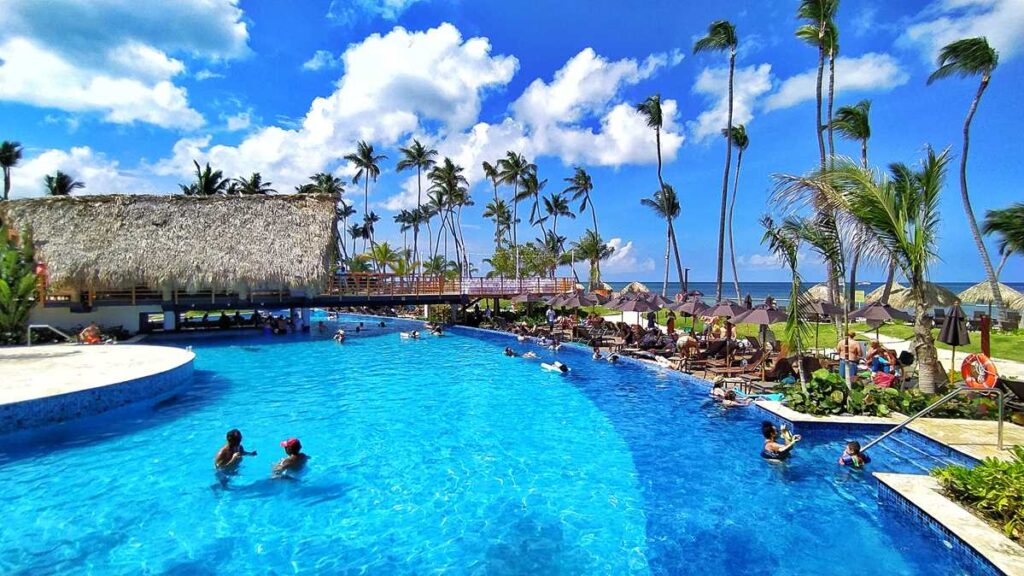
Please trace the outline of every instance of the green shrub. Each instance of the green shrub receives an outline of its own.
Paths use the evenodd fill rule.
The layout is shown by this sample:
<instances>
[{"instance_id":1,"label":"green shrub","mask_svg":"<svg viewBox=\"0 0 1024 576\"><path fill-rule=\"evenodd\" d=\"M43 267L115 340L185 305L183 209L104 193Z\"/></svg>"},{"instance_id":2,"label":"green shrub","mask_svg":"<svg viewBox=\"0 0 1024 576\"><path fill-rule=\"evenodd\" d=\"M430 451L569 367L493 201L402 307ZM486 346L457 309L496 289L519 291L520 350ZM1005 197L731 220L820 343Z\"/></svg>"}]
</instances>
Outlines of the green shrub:
<instances>
[{"instance_id":1,"label":"green shrub","mask_svg":"<svg viewBox=\"0 0 1024 576\"><path fill-rule=\"evenodd\" d=\"M791 408L800 412L815 415L834 415L846 412L848 395L850 391L842 377L835 373L822 369L814 372L804 388L798 383L784 388L785 402Z\"/></svg>"},{"instance_id":2,"label":"green shrub","mask_svg":"<svg viewBox=\"0 0 1024 576\"><path fill-rule=\"evenodd\" d=\"M991 458L986 459L972 469L954 465L934 470L932 474L940 483L948 496L969 508L984 518L996 523L1008 537L1024 545L1024 447L1016 446L1011 449L1014 459L1008 462Z\"/></svg>"}]
</instances>

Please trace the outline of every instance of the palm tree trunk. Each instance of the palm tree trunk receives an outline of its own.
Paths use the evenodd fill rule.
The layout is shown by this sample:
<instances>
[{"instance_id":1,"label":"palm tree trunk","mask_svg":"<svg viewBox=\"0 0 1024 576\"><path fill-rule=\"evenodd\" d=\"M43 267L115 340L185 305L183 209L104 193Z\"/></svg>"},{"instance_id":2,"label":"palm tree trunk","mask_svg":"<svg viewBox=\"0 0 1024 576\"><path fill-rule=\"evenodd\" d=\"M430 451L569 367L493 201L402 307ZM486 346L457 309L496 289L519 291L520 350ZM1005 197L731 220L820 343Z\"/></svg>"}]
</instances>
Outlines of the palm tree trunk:
<instances>
[{"instance_id":1,"label":"palm tree trunk","mask_svg":"<svg viewBox=\"0 0 1024 576\"><path fill-rule=\"evenodd\" d=\"M984 73L977 92L964 123L963 134L963 150L960 163L960 179L962 200L969 225L980 255L993 296L994 303L998 314L1002 317L1004 304L998 282L997 275L993 267L973 212L968 193L967 178L967 161L968 155L970 126L981 98L990 80L989 73Z\"/></svg>"},{"instance_id":2,"label":"palm tree trunk","mask_svg":"<svg viewBox=\"0 0 1024 576\"><path fill-rule=\"evenodd\" d=\"M596 210L590 197L588 192L586 194L586 201L591 210L595 234L600 238L600 235L598 231L598 225L596 213ZM598 258L597 263L597 270L598 278L600 275L600 261Z\"/></svg>"},{"instance_id":3,"label":"palm tree trunk","mask_svg":"<svg viewBox=\"0 0 1024 576\"><path fill-rule=\"evenodd\" d=\"M863 139L862 141L861 154L862 166L865 170L868 169L868 158L867 139Z\"/></svg>"},{"instance_id":4,"label":"palm tree trunk","mask_svg":"<svg viewBox=\"0 0 1024 576\"><path fill-rule=\"evenodd\" d=\"M368 184L369 180L368 175L364 180L364 222L366 217L368 215ZM367 238L364 236L364 253L366 250L366 242ZM370 241L372 245L372 235L370 235Z\"/></svg>"},{"instance_id":5,"label":"palm tree trunk","mask_svg":"<svg viewBox=\"0 0 1024 576\"><path fill-rule=\"evenodd\" d=\"M428 250L431 260L436 254L432 240L433 236L430 222L433 217L427 217L425 220L428 232L427 238L428 242Z\"/></svg>"},{"instance_id":6,"label":"palm tree trunk","mask_svg":"<svg viewBox=\"0 0 1024 576\"><path fill-rule=\"evenodd\" d=\"M422 193L421 174L421 168L417 163L417 183L418 187L417 198L417 212L416 221L421 217L421 197ZM419 226L417 221L414 226L414 233L413 262L419 262L418 243ZM414 265L413 268L414 275L418 267Z\"/></svg>"},{"instance_id":7,"label":"palm tree trunk","mask_svg":"<svg viewBox=\"0 0 1024 576\"><path fill-rule=\"evenodd\" d=\"M738 191L738 185L743 153L743 148L739 148L738 153L733 184L733 191L728 214L728 231L729 241L730 259L737 302L741 299L740 285L738 279L734 246L733 223L734 208Z\"/></svg>"},{"instance_id":8,"label":"palm tree trunk","mask_svg":"<svg viewBox=\"0 0 1024 576\"><path fill-rule=\"evenodd\" d=\"M9 193L11 186L11 173L10 168L5 166L3 169L4 183L4 191L3 200L7 201L9 197Z\"/></svg>"},{"instance_id":9,"label":"palm tree trunk","mask_svg":"<svg viewBox=\"0 0 1024 576\"><path fill-rule=\"evenodd\" d=\"M672 222L669 222L675 263L676 264L677 274L679 285L679 290L682 290L684 278L679 252L677 239Z\"/></svg>"},{"instance_id":10,"label":"palm tree trunk","mask_svg":"<svg viewBox=\"0 0 1024 576\"><path fill-rule=\"evenodd\" d=\"M664 268L664 275L662 295L663 297L667 297L667 289L670 266L670 250L672 243L672 232L670 220L667 227L666 240L666 246Z\"/></svg>"},{"instance_id":11,"label":"palm tree trunk","mask_svg":"<svg viewBox=\"0 0 1024 576\"><path fill-rule=\"evenodd\" d=\"M824 61L825 53L823 45L825 21L822 20L819 32L817 78L816 76L816 134L819 148L820 162L820 167L825 169L826 161L826 156L822 120L822 107L823 103L822 88Z\"/></svg>"},{"instance_id":12,"label":"palm tree trunk","mask_svg":"<svg viewBox=\"0 0 1024 576\"><path fill-rule=\"evenodd\" d=\"M848 312L854 310L855 302L856 283L857 281L856 276L859 263L859 259L861 255L861 251L856 247L853 248L852 260L850 268L849 283L847 290L846 303L845 310Z\"/></svg>"},{"instance_id":13,"label":"palm tree trunk","mask_svg":"<svg viewBox=\"0 0 1024 576\"><path fill-rule=\"evenodd\" d=\"M655 127L656 135L656 140L657 162L657 175L659 183L659 190L664 189L664 183L662 177L662 158L660 148L660 127Z\"/></svg>"},{"instance_id":14,"label":"palm tree trunk","mask_svg":"<svg viewBox=\"0 0 1024 576\"><path fill-rule=\"evenodd\" d=\"M881 304L887 304L891 293L895 275L896 265L895 260L890 259L886 282L883 289L883 293L879 301Z\"/></svg>"},{"instance_id":15,"label":"palm tree trunk","mask_svg":"<svg viewBox=\"0 0 1024 576\"><path fill-rule=\"evenodd\" d=\"M834 163L834 156L835 152L834 145L832 119L833 115L835 76L835 53L834 46L830 46L829 55L829 80L828 101L827 116L828 122L827 126L828 136L828 150L829 162L830 168Z\"/></svg>"},{"instance_id":16,"label":"palm tree trunk","mask_svg":"<svg viewBox=\"0 0 1024 576\"><path fill-rule=\"evenodd\" d=\"M514 248L515 272L515 276L517 280L521 277L520 272L520 254L517 235L518 225L518 180L517 178L513 185L513 205L512 240Z\"/></svg>"},{"instance_id":17,"label":"palm tree trunk","mask_svg":"<svg viewBox=\"0 0 1024 576\"><path fill-rule=\"evenodd\" d=\"M462 247L464 263L467 277L472 277L472 268L471 268L464 236L461 217L462 213L462 206L460 205L458 209L457 220L457 227L459 235L460 243Z\"/></svg>"},{"instance_id":18,"label":"palm tree trunk","mask_svg":"<svg viewBox=\"0 0 1024 576\"><path fill-rule=\"evenodd\" d=\"M724 263L724 249L726 225L726 217L728 193L728 185L731 159L732 143L732 125L733 105L735 50L730 50L729 83L728 88L729 94L726 138L727 142L727 155L723 173L718 244L716 286L716 301L720 301L722 297L722 290Z\"/></svg>"},{"instance_id":19,"label":"palm tree trunk","mask_svg":"<svg viewBox=\"0 0 1024 576\"><path fill-rule=\"evenodd\" d=\"M929 393L935 393L940 382L945 382L945 371L938 359L937 351L931 329L932 322L928 315L924 290L924 278L916 277L911 280L911 288L915 302L915 316L913 345L918 364L919 387L922 392Z\"/></svg>"},{"instance_id":20,"label":"palm tree trunk","mask_svg":"<svg viewBox=\"0 0 1024 576\"><path fill-rule=\"evenodd\" d=\"M995 271L997 279L1001 276L1001 272L1009 257L1011 253L1009 251L1005 251L1002 255L1000 262Z\"/></svg>"}]
</instances>

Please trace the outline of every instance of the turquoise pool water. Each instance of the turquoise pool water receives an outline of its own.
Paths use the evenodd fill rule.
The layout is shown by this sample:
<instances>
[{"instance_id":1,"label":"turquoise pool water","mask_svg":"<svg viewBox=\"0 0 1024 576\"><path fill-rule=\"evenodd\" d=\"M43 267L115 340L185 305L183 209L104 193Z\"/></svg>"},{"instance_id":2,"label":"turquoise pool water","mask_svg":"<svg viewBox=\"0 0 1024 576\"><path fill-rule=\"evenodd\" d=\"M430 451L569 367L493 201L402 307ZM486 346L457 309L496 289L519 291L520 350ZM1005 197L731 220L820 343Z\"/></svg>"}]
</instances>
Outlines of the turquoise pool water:
<instances>
[{"instance_id":1,"label":"turquoise pool water","mask_svg":"<svg viewBox=\"0 0 1024 576\"><path fill-rule=\"evenodd\" d=\"M961 574L943 544L875 504L875 486L869 475L836 467L842 440L806 438L791 461L780 466L760 459L759 415L753 408L725 411L707 401L704 389L681 377L636 366L593 362L585 352L563 349L556 356L573 368L567 377L540 370L539 362L501 356L503 346L536 350L545 361L555 354L500 336L464 331L409 342L396 334L410 325L396 321L355 334L348 318L349 341L338 345L326 335L189 340L196 353L196 381L190 392L157 407L8 438L0 447L0 483L5 491L0 536L0 573L350 574ZM211 463L227 429L241 428L247 450L259 450L223 490L216 481ZM299 436L312 460L300 481L270 480L270 465L283 455L278 443L291 436ZM880 450L872 469L897 471L906 465Z\"/></svg>"}]
</instances>

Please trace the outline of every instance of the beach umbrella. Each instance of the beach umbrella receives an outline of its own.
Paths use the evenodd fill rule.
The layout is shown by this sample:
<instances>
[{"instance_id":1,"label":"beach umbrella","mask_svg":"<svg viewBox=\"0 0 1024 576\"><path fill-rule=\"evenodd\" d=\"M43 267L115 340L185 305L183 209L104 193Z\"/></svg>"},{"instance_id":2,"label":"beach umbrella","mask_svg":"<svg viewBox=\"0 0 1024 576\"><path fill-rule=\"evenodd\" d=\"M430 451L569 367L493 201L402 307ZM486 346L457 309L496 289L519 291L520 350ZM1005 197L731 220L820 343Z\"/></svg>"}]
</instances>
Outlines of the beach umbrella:
<instances>
[{"instance_id":1,"label":"beach umbrella","mask_svg":"<svg viewBox=\"0 0 1024 576\"><path fill-rule=\"evenodd\" d=\"M991 306L994 302L994 295L990 287L988 282L981 282L959 293L958 297L963 303L984 304L989 305L991 317ZM1005 306L1010 309L1020 310L1024 310L1024 294L1004 284L1000 283L998 285Z\"/></svg>"},{"instance_id":2,"label":"beach umbrella","mask_svg":"<svg viewBox=\"0 0 1024 576\"><path fill-rule=\"evenodd\" d=\"M943 343L952 346L952 369L950 375L951 382L956 369L955 358L956 347L966 345L970 343L969 334L966 325L966 319L962 310L959 305L959 301L956 301L948 311L941 327L939 334L938 340Z\"/></svg>"},{"instance_id":3,"label":"beach umbrella","mask_svg":"<svg viewBox=\"0 0 1024 576\"><path fill-rule=\"evenodd\" d=\"M800 314L806 317L813 317L815 324L815 349L817 352L819 340L819 331L820 321L822 317L834 317L843 315L843 309L840 307L823 300L815 299L803 301L800 305Z\"/></svg>"},{"instance_id":4,"label":"beach umbrella","mask_svg":"<svg viewBox=\"0 0 1024 576\"><path fill-rule=\"evenodd\" d=\"M830 301L830 294L828 286L822 283L823 284L818 284L809 289L802 294L802 299L813 299L826 301Z\"/></svg>"},{"instance_id":5,"label":"beach umbrella","mask_svg":"<svg viewBox=\"0 0 1024 576\"><path fill-rule=\"evenodd\" d=\"M950 306L959 300L955 293L940 285L934 283L926 282L924 286L925 307L939 307ZM912 292L909 288L900 287L898 290L894 288L887 303L892 306L899 309L906 309L914 307L915 303Z\"/></svg>"},{"instance_id":6,"label":"beach umbrella","mask_svg":"<svg viewBox=\"0 0 1024 576\"><path fill-rule=\"evenodd\" d=\"M557 294L551 297L546 300L546 304L554 308L561 307L563 301L571 296L571 293L560 293L562 294Z\"/></svg>"},{"instance_id":7,"label":"beach umbrella","mask_svg":"<svg viewBox=\"0 0 1024 576\"><path fill-rule=\"evenodd\" d=\"M510 300L511 302L524 304L543 303L548 303L549 297L544 296L541 294L533 292L527 292L514 295Z\"/></svg>"},{"instance_id":8,"label":"beach umbrella","mask_svg":"<svg viewBox=\"0 0 1024 576\"><path fill-rule=\"evenodd\" d=\"M624 320L624 312L635 312L639 314L652 311L656 311L660 309L660 307L642 298L636 298L634 299L629 299L616 305L614 308L619 310L622 314Z\"/></svg>"},{"instance_id":9,"label":"beach umbrella","mask_svg":"<svg viewBox=\"0 0 1024 576\"><path fill-rule=\"evenodd\" d=\"M740 314L729 321L735 324L751 324L766 327L774 323L783 322L788 318L785 312L765 307L757 307ZM762 380L764 380L765 374L765 366L763 361L761 365L762 371Z\"/></svg>"},{"instance_id":10,"label":"beach umbrella","mask_svg":"<svg viewBox=\"0 0 1024 576\"><path fill-rule=\"evenodd\" d=\"M913 318L908 314L891 306L877 302L871 302L858 310L850 314L850 318L862 318L875 324L876 334L876 340L878 340L880 326L885 323L895 320L909 321Z\"/></svg>"},{"instance_id":11,"label":"beach umbrella","mask_svg":"<svg viewBox=\"0 0 1024 576\"><path fill-rule=\"evenodd\" d=\"M623 288L620 294L625 293L649 293L650 289L642 283L638 282L632 282Z\"/></svg>"},{"instance_id":12,"label":"beach umbrella","mask_svg":"<svg viewBox=\"0 0 1024 576\"><path fill-rule=\"evenodd\" d=\"M724 299L709 308L711 309L706 312L708 316L720 317L728 319L738 315L746 311L745 308L728 299Z\"/></svg>"},{"instance_id":13,"label":"beach umbrella","mask_svg":"<svg viewBox=\"0 0 1024 576\"><path fill-rule=\"evenodd\" d=\"M865 297L865 301L866 303L870 302L881 301L885 287L884 284L882 286L868 293ZM904 290L907 288L898 282L894 281L891 287L889 304L892 304L891 298L894 293L899 290Z\"/></svg>"},{"instance_id":14,"label":"beach umbrella","mask_svg":"<svg viewBox=\"0 0 1024 576\"><path fill-rule=\"evenodd\" d=\"M693 317L691 329L695 330L695 320L697 316L706 315L710 308L709 306L705 304L698 298L693 298L676 304L670 305L669 308L680 314Z\"/></svg>"},{"instance_id":15,"label":"beach umbrella","mask_svg":"<svg viewBox=\"0 0 1024 576\"><path fill-rule=\"evenodd\" d=\"M645 299L650 303L654 304L660 308L669 307L672 303L672 302L659 294L655 293L644 294L638 295L638 297Z\"/></svg>"}]
</instances>

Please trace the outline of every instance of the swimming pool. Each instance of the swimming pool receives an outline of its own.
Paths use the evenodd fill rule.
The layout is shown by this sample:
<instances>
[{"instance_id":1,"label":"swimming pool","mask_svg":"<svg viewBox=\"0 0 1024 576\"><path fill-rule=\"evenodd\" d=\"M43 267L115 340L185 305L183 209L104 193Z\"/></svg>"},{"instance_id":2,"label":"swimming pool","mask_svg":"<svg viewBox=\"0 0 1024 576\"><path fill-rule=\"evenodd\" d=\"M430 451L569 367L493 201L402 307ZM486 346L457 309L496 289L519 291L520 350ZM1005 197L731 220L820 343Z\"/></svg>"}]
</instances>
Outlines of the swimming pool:
<instances>
[{"instance_id":1,"label":"swimming pool","mask_svg":"<svg viewBox=\"0 0 1024 576\"><path fill-rule=\"evenodd\" d=\"M328 335L262 336L187 340L197 354L195 384L189 392L157 407L16 436L0 445L0 483L6 492L0 534L0 572L30 574L71 572L216 574L281 573L397 574L962 574L943 545L899 516L877 508L871 475L837 468L842 439L806 438L791 461L780 466L760 459L759 414L755 409L723 410L707 401L705 390L678 375L591 360L586 352L562 348L556 357L573 367L568 377L540 370L539 362L501 356L503 346L535 350L543 361L555 355L499 335L462 331L416 341L399 339L397 332L411 325L396 321L355 334L353 319L344 319L350 340L338 345ZM211 462L228 428L241 428L246 449L259 451L224 490L218 487ZM270 465L283 455L279 441L298 435L311 459L304 479L295 482L269 480ZM906 464L879 450L872 470L902 471Z\"/></svg>"}]
</instances>

